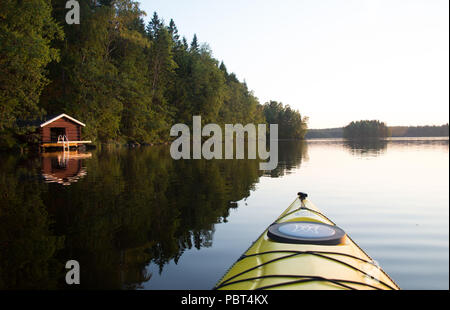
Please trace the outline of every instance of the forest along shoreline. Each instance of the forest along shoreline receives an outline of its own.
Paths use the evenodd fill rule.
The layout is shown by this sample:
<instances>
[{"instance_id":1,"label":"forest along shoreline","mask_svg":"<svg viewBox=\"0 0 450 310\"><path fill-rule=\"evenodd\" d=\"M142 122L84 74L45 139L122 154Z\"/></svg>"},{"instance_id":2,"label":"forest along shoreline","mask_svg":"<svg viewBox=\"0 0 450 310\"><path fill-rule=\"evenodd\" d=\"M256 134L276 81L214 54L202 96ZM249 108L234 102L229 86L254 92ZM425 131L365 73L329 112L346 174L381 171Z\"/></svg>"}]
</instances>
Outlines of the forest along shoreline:
<instances>
[{"instance_id":1,"label":"forest along shoreline","mask_svg":"<svg viewBox=\"0 0 450 310\"><path fill-rule=\"evenodd\" d=\"M245 82L241 82L234 73L228 72L225 63L214 58L208 44L200 42L196 35L189 39L180 36L176 24L172 19L167 25L155 12L147 25L142 17L147 14L139 8L139 3L129 0L101 2L80 1L80 13L83 18L79 25L68 25L65 21L66 10L62 1L44 1L42 6L35 7L24 2L6 2L1 11L5 19L5 25L15 25L5 29L12 34L5 36L0 49L0 58L10 60L0 63L0 136L0 150L30 150L40 143L35 124L43 123L51 115L67 114L87 125L83 129L83 139L91 141L93 145L116 144L132 146L165 144L170 142L170 127L179 123L192 126L192 116L201 115L204 124L279 124L279 137L286 139L302 139L306 133L308 119L287 105L274 101L261 104ZM29 49L18 49L18 46L33 46Z\"/></svg>"}]
</instances>

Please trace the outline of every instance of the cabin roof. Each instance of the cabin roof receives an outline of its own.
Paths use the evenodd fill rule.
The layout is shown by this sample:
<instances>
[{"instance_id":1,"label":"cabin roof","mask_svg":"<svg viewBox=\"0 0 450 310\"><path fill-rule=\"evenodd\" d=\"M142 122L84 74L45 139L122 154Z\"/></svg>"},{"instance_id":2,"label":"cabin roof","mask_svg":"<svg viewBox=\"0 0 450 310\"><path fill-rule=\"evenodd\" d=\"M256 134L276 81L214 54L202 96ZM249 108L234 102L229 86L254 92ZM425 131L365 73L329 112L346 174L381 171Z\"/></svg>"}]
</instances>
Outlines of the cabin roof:
<instances>
[{"instance_id":1,"label":"cabin roof","mask_svg":"<svg viewBox=\"0 0 450 310\"><path fill-rule=\"evenodd\" d=\"M59 119L64 117L84 127L85 126L86 126L85 124L71 117L64 113L53 117L47 121L41 124L40 123L40 127L43 127Z\"/></svg>"}]
</instances>

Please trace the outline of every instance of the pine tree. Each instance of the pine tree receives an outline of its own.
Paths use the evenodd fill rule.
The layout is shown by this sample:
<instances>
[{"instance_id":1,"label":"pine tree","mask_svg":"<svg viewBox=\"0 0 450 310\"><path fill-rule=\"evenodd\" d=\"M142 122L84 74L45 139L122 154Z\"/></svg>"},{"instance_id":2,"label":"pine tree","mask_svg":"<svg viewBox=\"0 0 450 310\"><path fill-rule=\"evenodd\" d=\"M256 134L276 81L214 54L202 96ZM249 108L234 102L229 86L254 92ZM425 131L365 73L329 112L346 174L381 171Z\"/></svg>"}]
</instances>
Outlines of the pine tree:
<instances>
[{"instance_id":1,"label":"pine tree","mask_svg":"<svg viewBox=\"0 0 450 310\"><path fill-rule=\"evenodd\" d=\"M189 48L189 47L186 37L183 37L182 41L182 45L185 50L188 50Z\"/></svg>"},{"instance_id":2,"label":"pine tree","mask_svg":"<svg viewBox=\"0 0 450 310\"><path fill-rule=\"evenodd\" d=\"M179 46L181 44L180 39L180 35L178 34L178 30L173 19L171 19L169 25L168 29L170 34L171 34L172 38L174 42L175 46Z\"/></svg>"},{"instance_id":3,"label":"pine tree","mask_svg":"<svg viewBox=\"0 0 450 310\"><path fill-rule=\"evenodd\" d=\"M220 63L219 69L223 72L226 77L228 77L228 74L227 69L223 61Z\"/></svg>"},{"instance_id":4,"label":"pine tree","mask_svg":"<svg viewBox=\"0 0 450 310\"><path fill-rule=\"evenodd\" d=\"M195 53L199 51L199 45L198 41L197 36L198 35L194 34L193 39L190 46L190 51Z\"/></svg>"},{"instance_id":5,"label":"pine tree","mask_svg":"<svg viewBox=\"0 0 450 310\"><path fill-rule=\"evenodd\" d=\"M155 40L158 34L160 29L163 27L163 23L159 18L158 14L155 11L152 18L148 24L146 29L148 36L152 41Z\"/></svg>"}]
</instances>

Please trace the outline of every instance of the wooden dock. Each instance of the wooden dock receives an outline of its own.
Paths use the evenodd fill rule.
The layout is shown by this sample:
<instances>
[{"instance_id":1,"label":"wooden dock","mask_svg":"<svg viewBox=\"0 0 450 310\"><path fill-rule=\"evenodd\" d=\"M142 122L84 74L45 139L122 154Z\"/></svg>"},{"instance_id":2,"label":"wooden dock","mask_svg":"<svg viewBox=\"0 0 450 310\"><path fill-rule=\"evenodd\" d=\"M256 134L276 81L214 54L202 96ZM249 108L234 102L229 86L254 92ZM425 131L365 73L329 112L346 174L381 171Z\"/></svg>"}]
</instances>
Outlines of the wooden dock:
<instances>
[{"instance_id":1,"label":"wooden dock","mask_svg":"<svg viewBox=\"0 0 450 310\"><path fill-rule=\"evenodd\" d=\"M91 141L60 141L58 142L43 142L40 144L40 148L41 152L46 152L46 149L61 149L64 151L69 151L74 148L77 149L81 146L91 143Z\"/></svg>"},{"instance_id":2,"label":"wooden dock","mask_svg":"<svg viewBox=\"0 0 450 310\"><path fill-rule=\"evenodd\" d=\"M63 143L62 141L58 142L45 142L41 143L41 147L48 148L53 147L60 148L64 147L64 143L67 147L67 145L71 147L76 147L80 145L93 143L90 141L67 141Z\"/></svg>"}]
</instances>

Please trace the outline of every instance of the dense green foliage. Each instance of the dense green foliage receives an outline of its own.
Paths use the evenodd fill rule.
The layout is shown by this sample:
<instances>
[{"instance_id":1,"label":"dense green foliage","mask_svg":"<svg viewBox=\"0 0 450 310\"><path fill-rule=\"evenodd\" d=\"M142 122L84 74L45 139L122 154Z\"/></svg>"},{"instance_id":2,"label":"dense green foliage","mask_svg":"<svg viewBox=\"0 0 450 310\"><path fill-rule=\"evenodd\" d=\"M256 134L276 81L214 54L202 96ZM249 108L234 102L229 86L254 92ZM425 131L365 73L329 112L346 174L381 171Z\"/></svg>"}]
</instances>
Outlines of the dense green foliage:
<instances>
[{"instance_id":1,"label":"dense green foliage","mask_svg":"<svg viewBox=\"0 0 450 310\"><path fill-rule=\"evenodd\" d=\"M66 0L37 0L21 1L5 0L0 7L0 131L3 147L13 145L21 129L17 126L18 122L35 120L45 115L66 113L86 123L84 138L100 143L116 142L139 143L156 143L169 141L169 128L176 123L191 124L193 115L201 115L204 123L266 123L266 116L262 106L246 84L239 81L233 73L229 73L224 64L213 58L211 50L195 36L189 45L186 38L180 38L175 22L171 19L168 25L154 13L147 26L138 2L130 0L111 0L100 1L80 0L80 24L66 25L65 16L68 11L65 7ZM301 138L306 127L298 113L281 106L282 113L267 120L284 122L287 118L289 124L283 130L283 137Z\"/></svg>"},{"instance_id":2,"label":"dense green foliage","mask_svg":"<svg viewBox=\"0 0 450 310\"><path fill-rule=\"evenodd\" d=\"M344 137L348 139L375 138L384 138L390 136L390 131L386 124L377 120L365 120L361 121L352 122L344 128Z\"/></svg>"},{"instance_id":3,"label":"dense green foliage","mask_svg":"<svg viewBox=\"0 0 450 310\"><path fill-rule=\"evenodd\" d=\"M43 115L43 111L39 99L42 91L49 82L45 68L52 61L57 61L59 57L58 50L51 46L52 39L63 39L63 32L52 17L52 8L49 0L32 0L26 1L2 0L0 7L0 139L0 147L11 147L15 142L15 134L20 133L22 128L17 127L16 120L34 119Z\"/></svg>"},{"instance_id":4,"label":"dense green foliage","mask_svg":"<svg viewBox=\"0 0 450 310\"><path fill-rule=\"evenodd\" d=\"M266 119L269 124L279 124L279 131L278 135L280 139L303 139L306 133L307 129L307 124L308 118L304 117L302 118L301 114L297 111L291 109L289 105L284 107L282 104L275 101L271 101L265 104L263 108Z\"/></svg>"}]
</instances>

